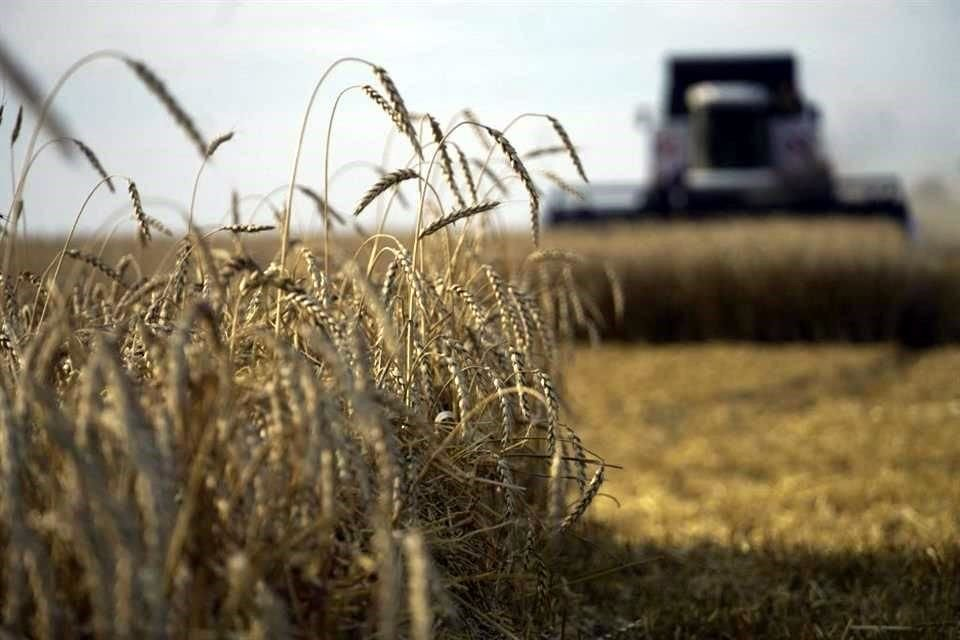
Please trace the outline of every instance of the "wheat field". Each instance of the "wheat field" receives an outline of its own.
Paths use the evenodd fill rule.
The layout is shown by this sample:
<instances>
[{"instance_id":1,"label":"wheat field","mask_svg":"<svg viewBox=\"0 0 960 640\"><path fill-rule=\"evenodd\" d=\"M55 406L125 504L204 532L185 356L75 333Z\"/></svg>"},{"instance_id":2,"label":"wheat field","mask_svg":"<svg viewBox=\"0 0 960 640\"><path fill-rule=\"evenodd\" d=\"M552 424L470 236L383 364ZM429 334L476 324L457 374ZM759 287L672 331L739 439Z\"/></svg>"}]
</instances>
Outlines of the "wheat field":
<instances>
[{"instance_id":1,"label":"wheat field","mask_svg":"<svg viewBox=\"0 0 960 640\"><path fill-rule=\"evenodd\" d=\"M251 224L242 219L237 196L229 224L199 228L190 202L181 221L158 219L132 177L106 172L91 146L72 140L98 177L91 189L125 192L129 199L128 235L68 236L46 244L21 238L30 207L32 160L51 145L38 143L44 118L64 81L81 82L85 65L104 58L118 64L150 91L199 153L196 185L212 157L229 152L232 132L207 140L173 92L145 63L109 51L83 58L64 75L38 110L41 121L31 133L21 129L23 112L1 124L10 135L14 196L4 215L0 293L0 522L2 630L3 637L500 638L531 638L554 633L580 600L557 569L558 551L583 518L604 481L605 463L588 450L562 412L558 368L574 337L554 315L559 301L569 306L573 291L545 286L563 260L539 248L539 191L508 135L465 114L445 132L430 114L411 114L385 68L349 58L363 85L356 85L392 122L411 154L408 165L387 169L354 209L378 208L379 227L345 248L329 231L341 216L324 200L325 187L300 185L297 176L310 108L306 112L290 181L275 202L276 225ZM502 203L481 198L484 175L514 179L530 208L532 236L524 262L505 272L491 264L488 214ZM418 195L402 239L382 231L396 210L401 182ZM574 169L581 165L566 130L550 115L527 115L557 136ZM325 231L319 239L293 238L291 217L319 215ZM316 209L294 209L294 195L313 199ZM77 219L99 215L79 202ZM481 146L467 157L465 138Z\"/></svg>"},{"instance_id":2,"label":"wheat field","mask_svg":"<svg viewBox=\"0 0 960 640\"><path fill-rule=\"evenodd\" d=\"M509 140L512 123L497 130L465 110L446 131L434 115L411 111L385 68L352 58L357 85L409 153L407 164L386 168L357 203L331 205L326 186L299 183L300 147L287 184L258 205L273 211L273 224L253 224L239 188L223 225L198 225L189 201L180 220L159 217L133 176L108 173L90 145L71 139L92 172L91 193L107 189L129 199L122 229L52 238L22 237L30 209L32 160L52 146L8 110L0 128L10 139L14 196L2 219L0 302L0 636L7 638L113 637L267 638L856 638L872 634L955 637L960 609L955 381L953 349L917 352L890 345L840 346L836 342L898 340L909 347L948 342L960 335L952 262L919 258L888 228L832 222L818 228L777 220L721 226L623 229L567 234L539 227L542 194L550 184L574 191L587 176L570 135L553 115L524 114L556 140L553 147L517 150ZM63 82L82 82L84 65L107 57L150 91L198 154L195 192L212 157L230 152L231 132L207 139L169 87L147 64L110 51L82 58L34 111L46 114ZM529 213L529 234L502 234L494 218L515 199ZM565 159L570 178L533 169L544 154ZM313 216L323 233L296 238L291 220ZM803 346L718 345L715 340L803 341ZM685 343L681 346L600 345L602 338ZM377 229L360 230L352 216L377 212ZM78 202L77 221L104 215ZM409 232L385 232L399 218Z\"/></svg>"}]
</instances>

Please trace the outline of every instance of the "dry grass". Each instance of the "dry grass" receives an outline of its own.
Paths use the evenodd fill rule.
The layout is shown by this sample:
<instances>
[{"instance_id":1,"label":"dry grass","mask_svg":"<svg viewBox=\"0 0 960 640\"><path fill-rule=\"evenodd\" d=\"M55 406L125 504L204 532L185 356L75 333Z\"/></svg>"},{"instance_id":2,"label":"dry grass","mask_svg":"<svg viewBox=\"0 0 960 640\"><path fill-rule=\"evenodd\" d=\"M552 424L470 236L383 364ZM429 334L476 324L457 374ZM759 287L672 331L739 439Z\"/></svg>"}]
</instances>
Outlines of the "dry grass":
<instances>
[{"instance_id":1,"label":"dry grass","mask_svg":"<svg viewBox=\"0 0 960 640\"><path fill-rule=\"evenodd\" d=\"M621 638L960 638L960 453L960 388L956 376L960 353L956 348L908 356L891 347L765 347L745 346L608 347L577 353L577 366L568 372L568 396L584 437L606 459L626 469L607 468L607 482L593 512L601 528L570 549L572 581L609 568L616 569L589 581L611 627L616 618L636 625ZM611 529L621 545L603 542Z\"/></svg>"},{"instance_id":2,"label":"dry grass","mask_svg":"<svg viewBox=\"0 0 960 640\"><path fill-rule=\"evenodd\" d=\"M132 180L128 180L139 246L111 235L23 245L16 219L3 220L4 271L0 274L0 524L2 635L37 637L226 637L531 638L556 631L579 599L560 577L555 556L601 488L604 462L591 454L563 418L553 376L571 338L553 312L570 294L539 279L552 269L499 271L486 263L490 251L466 225L483 230L482 202L472 207L469 224L453 226L464 210L444 204L426 166L435 143L417 140L401 95L384 69L369 65L386 92L381 104L414 148L413 164L388 173L378 188L381 228L390 214L399 181L421 176L419 209L410 245L384 233L368 238L353 251L289 237L297 163L280 216L282 231L251 244L246 235L269 228L239 222L207 231L192 227L166 241L150 233L167 227L149 216ZM147 66L121 57L164 105L206 159L230 134L206 143L186 110ZM507 163L484 161L487 172L529 174L503 133L495 133ZM29 159L22 160L17 195L29 200ZM319 191L309 194L325 214L332 212ZM451 165L446 187L457 188Z\"/></svg>"}]
</instances>

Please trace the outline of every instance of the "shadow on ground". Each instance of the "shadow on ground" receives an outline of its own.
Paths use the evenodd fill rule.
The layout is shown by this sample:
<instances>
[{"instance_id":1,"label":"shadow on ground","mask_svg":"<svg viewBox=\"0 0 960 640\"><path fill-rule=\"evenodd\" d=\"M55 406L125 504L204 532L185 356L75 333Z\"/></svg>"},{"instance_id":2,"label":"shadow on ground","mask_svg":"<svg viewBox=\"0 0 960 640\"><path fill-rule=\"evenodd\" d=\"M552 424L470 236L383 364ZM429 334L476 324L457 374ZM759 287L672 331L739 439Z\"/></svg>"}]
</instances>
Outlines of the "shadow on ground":
<instances>
[{"instance_id":1,"label":"shadow on ground","mask_svg":"<svg viewBox=\"0 0 960 640\"><path fill-rule=\"evenodd\" d=\"M562 553L571 568L566 577L572 588L583 595L588 617L606 622L578 635L571 630L566 637L653 638L751 639L758 638L960 638L960 547L829 551L773 545L755 548L733 544L702 543L684 547L650 543L616 543L610 533L593 524L583 537L565 539Z\"/></svg>"}]
</instances>

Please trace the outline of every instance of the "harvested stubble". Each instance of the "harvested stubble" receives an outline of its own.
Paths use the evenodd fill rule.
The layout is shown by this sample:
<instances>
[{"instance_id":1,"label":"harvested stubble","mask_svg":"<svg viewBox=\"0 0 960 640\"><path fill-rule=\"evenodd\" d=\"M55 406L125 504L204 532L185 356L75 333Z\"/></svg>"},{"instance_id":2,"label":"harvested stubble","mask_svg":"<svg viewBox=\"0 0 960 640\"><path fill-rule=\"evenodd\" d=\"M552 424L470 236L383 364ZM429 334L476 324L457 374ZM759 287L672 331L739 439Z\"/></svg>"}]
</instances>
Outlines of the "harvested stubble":
<instances>
[{"instance_id":1,"label":"harvested stubble","mask_svg":"<svg viewBox=\"0 0 960 640\"><path fill-rule=\"evenodd\" d=\"M51 265L42 278L17 276L16 265L0 276L0 446L3 633L37 637L334 637L537 637L560 626L576 598L551 567L555 550L597 493L604 462L592 458L562 419L555 380L558 350L572 337L554 311L573 307L566 289L540 286L549 266L536 262L509 277L482 263L479 236L447 224L408 250L399 240L380 235L352 256L318 254L302 246L283 264L288 243L267 262L249 255L243 235L234 235L226 251L192 229L163 259L146 266L127 254L118 263L65 244L60 256L89 273L73 278ZM209 150L195 126L152 71L139 62L134 68L163 101L196 146ZM385 104L404 134L413 134L399 92L382 68L373 68L390 98ZM153 249L148 218L131 180L135 222L147 251ZM218 229L225 235L262 229L236 224ZM9 234L3 250L11 255L17 241ZM507 159L509 172L522 167L515 155Z\"/></svg>"}]
</instances>

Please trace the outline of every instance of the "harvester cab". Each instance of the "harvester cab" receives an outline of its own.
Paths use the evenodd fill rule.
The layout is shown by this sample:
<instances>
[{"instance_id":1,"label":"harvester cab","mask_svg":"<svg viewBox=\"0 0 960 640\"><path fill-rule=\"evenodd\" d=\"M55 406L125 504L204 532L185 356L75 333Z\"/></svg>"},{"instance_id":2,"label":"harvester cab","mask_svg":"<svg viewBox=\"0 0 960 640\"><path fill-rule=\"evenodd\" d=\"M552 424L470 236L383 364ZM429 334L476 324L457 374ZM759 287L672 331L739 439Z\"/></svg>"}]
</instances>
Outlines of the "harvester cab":
<instances>
[{"instance_id":1,"label":"harvester cab","mask_svg":"<svg viewBox=\"0 0 960 640\"><path fill-rule=\"evenodd\" d=\"M668 59L666 92L660 125L652 127L652 174L648 187L594 184L578 199L566 194L555 194L548 200L546 218L552 224L614 220L701 218L779 215L802 216L855 216L888 218L907 230L911 228L910 215L897 178L888 176L837 177L833 172L821 143L819 109L801 95L796 79L796 66L792 54L733 56L679 56Z\"/></svg>"}]
</instances>

